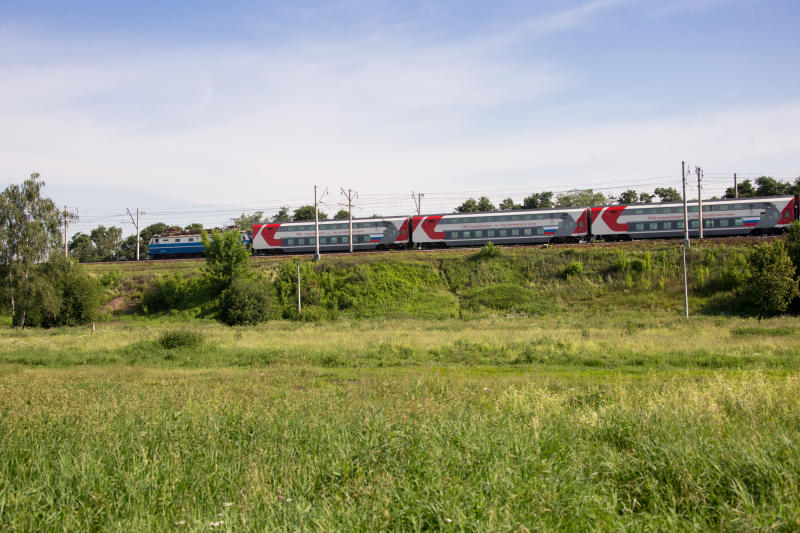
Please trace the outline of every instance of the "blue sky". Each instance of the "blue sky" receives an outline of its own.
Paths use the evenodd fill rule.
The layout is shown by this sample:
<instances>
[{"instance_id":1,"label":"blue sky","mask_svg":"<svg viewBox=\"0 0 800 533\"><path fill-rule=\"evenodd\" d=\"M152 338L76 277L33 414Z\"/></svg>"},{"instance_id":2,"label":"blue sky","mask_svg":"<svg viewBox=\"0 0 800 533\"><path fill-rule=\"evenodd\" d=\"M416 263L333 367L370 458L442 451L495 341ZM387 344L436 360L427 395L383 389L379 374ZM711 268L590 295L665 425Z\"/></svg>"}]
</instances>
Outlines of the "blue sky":
<instances>
[{"instance_id":1,"label":"blue sky","mask_svg":"<svg viewBox=\"0 0 800 533\"><path fill-rule=\"evenodd\" d=\"M589 187L615 193L629 186L648 191L659 185L680 186L680 160L705 168L707 196L719 193L736 172L745 177L768 173L786 179L800 174L800 72L800 2L784 0L613 0L542 2L364 2L353 0L333 2L84 2L0 2L0 182L18 182L35 169L45 177L51 197L80 210L79 230L122 222L126 206L146 209L145 221L223 223L238 210L274 212L278 206L310 203L313 183L329 189L327 211L339 210L340 187L358 190L357 215L410 213L412 189L426 194L425 211L448 211L465 197L485 193L497 202L509 195L520 201L527 192Z\"/></svg>"}]
</instances>

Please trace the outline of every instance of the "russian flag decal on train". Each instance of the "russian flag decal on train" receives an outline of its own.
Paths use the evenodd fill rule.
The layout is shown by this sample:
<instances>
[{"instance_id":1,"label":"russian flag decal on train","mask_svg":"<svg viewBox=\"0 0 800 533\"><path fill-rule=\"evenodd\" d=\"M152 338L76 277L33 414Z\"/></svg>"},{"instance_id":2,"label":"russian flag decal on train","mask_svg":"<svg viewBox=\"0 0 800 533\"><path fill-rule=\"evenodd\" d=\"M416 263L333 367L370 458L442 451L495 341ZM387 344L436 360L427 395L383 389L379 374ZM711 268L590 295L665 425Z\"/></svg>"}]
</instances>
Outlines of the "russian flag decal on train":
<instances>
[{"instance_id":1,"label":"russian flag decal on train","mask_svg":"<svg viewBox=\"0 0 800 533\"><path fill-rule=\"evenodd\" d=\"M383 234L372 234L368 237L370 237L370 242L378 242L382 240L383 238Z\"/></svg>"},{"instance_id":2,"label":"russian flag decal on train","mask_svg":"<svg viewBox=\"0 0 800 533\"><path fill-rule=\"evenodd\" d=\"M554 226L550 227L544 227L542 232L546 235L554 235L556 232L558 228L557 226Z\"/></svg>"},{"instance_id":3,"label":"russian flag decal on train","mask_svg":"<svg viewBox=\"0 0 800 533\"><path fill-rule=\"evenodd\" d=\"M743 221L743 226L756 226L760 220L759 218L744 218Z\"/></svg>"}]
</instances>

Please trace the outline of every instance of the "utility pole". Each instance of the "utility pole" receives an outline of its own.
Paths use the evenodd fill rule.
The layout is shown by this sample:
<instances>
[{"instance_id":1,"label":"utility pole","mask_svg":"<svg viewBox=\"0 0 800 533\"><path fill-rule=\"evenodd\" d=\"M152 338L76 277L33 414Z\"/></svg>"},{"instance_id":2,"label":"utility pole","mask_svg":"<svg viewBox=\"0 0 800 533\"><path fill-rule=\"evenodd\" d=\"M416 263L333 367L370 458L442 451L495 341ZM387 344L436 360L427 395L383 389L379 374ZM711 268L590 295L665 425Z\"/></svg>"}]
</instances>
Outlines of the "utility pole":
<instances>
[{"instance_id":1,"label":"utility pole","mask_svg":"<svg viewBox=\"0 0 800 533\"><path fill-rule=\"evenodd\" d=\"M140 261L140 227L139 220L140 214L146 214L138 208L136 208L136 216L135 220L129 209L126 208L128 214L131 219L132 223L136 229L136 261Z\"/></svg>"},{"instance_id":2,"label":"utility pole","mask_svg":"<svg viewBox=\"0 0 800 533\"><path fill-rule=\"evenodd\" d=\"M703 222L702 199L702 191L701 182L702 172L701 168L696 166L695 169L697 177L698 183L698 202L699 224L699 238L703 240Z\"/></svg>"},{"instance_id":3,"label":"utility pole","mask_svg":"<svg viewBox=\"0 0 800 533\"><path fill-rule=\"evenodd\" d=\"M735 198L738 199L738 192L737 175L738 174L734 173L734 190Z\"/></svg>"},{"instance_id":4,"label":"utility pole","mask_svg":"<svg viewBox=\"0 0 800 533\"><path fill-rule=\"evenodd\" d=\"M298 319L301 312L301 280L300 267L300 263L298 260L297 267L297 299Z\"/></svg>"},{"instance_id":5,"label":"utility pole","mask_svg":"<svg viewBox=\"0 0 800 533\"><path fill-rule=\"evenodd\" d=\"M318 206L320 201L327 193L327 189L318 200L317 193L318 186L314 184L314 197L315 219L315 252L314 261L320 260L320 246L319 225Z\"/></svg>"},{"instance_id":6,"label":"utility pole","mask_svg":"<svg viewBox=\"0 0 800 533\"><path fill-rule=\"evenodd\" d=\"M67 207L65 204L64 209L64 256L66 260L68 257L68 244L67 240L68 230L68 216Z\"/></svg>"},{"instance_id":7,"label":"utility pole","mask_svg":"<svg viewBox=\"0 0 800 533\"><path fill-rule=\"evenodd\" d=\"M685 162L682 160L682 174L683 196L683 207L684 229L684 241L681 247L682 249L683 264L684 284L684 292L685 314L687 319L689 316L688 293L688 276L686 260L686 248L690 246L688 224L688 213L686 197L686 183Z\"/></svg>"},{"instance_id":8,"label":"utility pole","mask_svg":"<svg viewBox=\"0 0 800 533\"><path fill-rule=\"evenodd\" d=\"M688 216L688 211L686 195L686 170L685 163L686 162L682 161L682 173L683 195L683 207L684 229L684 243L685 247L690 247L689 231Z\"/></svg>"},{"instance_id":9,"label":"utility pole","mask_svg":"<svg viewBox=\"0 0 800 533\"><path fill-rule=\"evenodd\" d=\"M412 200L414 200L415 206L417 213L418 216L421 215L421 203L422 199L425 195L421 193L417 193L415 194L412 190Z\"/></svg>"},{"instance_id":10,"label":"utility pole","mask_svg":"<svg viewBox=\"0 0 800 533\"><path fill-rule=\"evenodd\" d=\"M353 234L352 211L352 201L358 197L358 193L354 193L351 189L348 189L346 193L342 187L341 192L348 200L348 208L349 230L349 250L351 254L354 250L353 241Z\"/></svg>"}]
</instances>

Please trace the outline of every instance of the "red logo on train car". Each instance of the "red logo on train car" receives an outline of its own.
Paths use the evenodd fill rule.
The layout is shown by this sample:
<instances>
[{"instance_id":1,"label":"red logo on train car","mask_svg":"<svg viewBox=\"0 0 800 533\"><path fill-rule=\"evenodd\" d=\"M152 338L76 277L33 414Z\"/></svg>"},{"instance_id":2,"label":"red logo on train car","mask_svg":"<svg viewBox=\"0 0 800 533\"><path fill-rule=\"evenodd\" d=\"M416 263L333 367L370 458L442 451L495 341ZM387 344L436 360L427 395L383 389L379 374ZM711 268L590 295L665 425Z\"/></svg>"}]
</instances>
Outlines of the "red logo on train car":
<instances>
[{"instance_id":1,"label":"red logo on train car","mask_svg":"<svg viewBox=\"0 0 800 533\"><path fill-rule=\"evenodd\" d=\"M620 232L625 232L629 230L629 225L625 223L619 223L618 220L625 208L625 206L614 206L605 208L600 218L603 220L610 230Z\"/></svg>"},{"instance_id":2,"label":"red logo on train car","mask_svg":"<svg viewBox=\"0 0 800 533\"><path fill-rule=\"evenodd\" d=\"M439 240L445 238L445 233L443 232L436 231L436 226L441 219L442 215L436 216L430 216L426 217L422 222L422 228L425 233L433 240Z\"/></svg>"},{"instance_id":3,"label":"red logo on train car","mask_svg":"<svg viewBox=\"0 0 800 533\"><path fill-rule=\"evenodd\" d=\"M395 242L402 241L409 241L409 223L408 219L405 219L399 230L397 237L396 236Z\"/></svg>"},{"instance_id":4,"label":"red logo on train car","mask_svg":"<svg viewBox=\"0 0 800 533\"><path fill-rule=\"evenodd\" d=\"M576 234L586 233L588 231L587 220L587 210L584 210L577 222L575 230L571 233Z\"/></svg>"},{"instance_id":5,"label":"red logo on train car","mask_svg":"<svg viewBox=\"0 0 800 533\"><path fill-rule=\"evenodd\" d=\"M277 223L278 224L254 225L253 228L253 235L256 235L260 233L261 236L269 246L276 247L282 246L282 241L275 237L277 231L281 224Z\"/></svg>"},{"instance_id":6,"label":"red logo on train car","mask_svg":"<svg viewBox=\"0 0 800 533\"><path fill-rule=\"evenodd\" d=\"M781 218L778 222L777 225L791 224L794 220L794 199L792 199L781 212Z\"/></svg>"}]
</instances>

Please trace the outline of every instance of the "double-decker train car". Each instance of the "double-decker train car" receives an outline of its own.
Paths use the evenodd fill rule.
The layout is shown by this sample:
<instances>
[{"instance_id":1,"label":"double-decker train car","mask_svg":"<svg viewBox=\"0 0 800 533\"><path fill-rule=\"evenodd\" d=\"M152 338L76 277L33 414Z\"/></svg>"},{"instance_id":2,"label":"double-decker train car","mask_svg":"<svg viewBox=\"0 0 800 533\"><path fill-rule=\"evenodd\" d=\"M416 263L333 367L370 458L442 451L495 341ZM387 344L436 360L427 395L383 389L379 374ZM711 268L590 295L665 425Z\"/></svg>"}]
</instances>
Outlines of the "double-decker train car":
<instances>
[{"instance_id":1,"label":"double-decker train car","mask_svg":"<svg viewBox=\"0 0 800 533\"><path fill-rule=\"evenodd\" d=\"M197 231L180 231L153 235L148 243L149 254L151 259L164 259L181 258L202 257L205 252L204 245L202 241L201 232ZM242 231L240 244L249 250L252 243L250 232ZM211 231L208 231L209 236L211 239Z\"/></svg>"},{"instance_id":2,"label":"double-decker train car","mask_svg":"<svg viewBox=\"0 0 800 533\"><path fill-rule=\"evenodd\" d=\"M315 223L311 222L278 223L258 224L253 226L253 236L252 247L254 255L264 255L278 253L307 253L314 252L316 247ZM410 243L409 217L390 217L386 218L353 219L353 249L359 251L398 248L406 247ZM349 251L349 222L338 220L319 222L320 251L333 252Z\"/></svg>"},{"instance_id":3,"label":"double-decker train car","mask_svg":"<svg viewBox=\"0 0 800 533\"><path fill-rule=\"evenodd\" d=\"M538 210L519 210L484 213L464 213L417 216L412 217L412 244L424 247L445 247L482 245L490 241L497 244L525 244L559 242L576 242L587 237L588 230L587 210L583 208L562 208Z\"/></svg>"},{"instance_id":4,"label":"double-decker train car","mask_svg":"<svg viewBox=\"0 0 800 533\"><path fill-rule=\"evenodd\" d=\"M771 198L745 198L707 201L703 203L702 219L704 236L761 235L782 233L797 217L798 204L797 197L788 196ZM606 240L669 238L684 236L683 206L682 202L657 204L640 204L591 208L591 235ZM699 235L699 210L696 204L688 207L689 232L691 236Z\"/></svg>"}]
</instances>

